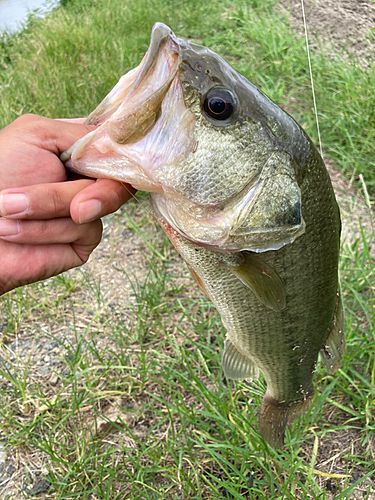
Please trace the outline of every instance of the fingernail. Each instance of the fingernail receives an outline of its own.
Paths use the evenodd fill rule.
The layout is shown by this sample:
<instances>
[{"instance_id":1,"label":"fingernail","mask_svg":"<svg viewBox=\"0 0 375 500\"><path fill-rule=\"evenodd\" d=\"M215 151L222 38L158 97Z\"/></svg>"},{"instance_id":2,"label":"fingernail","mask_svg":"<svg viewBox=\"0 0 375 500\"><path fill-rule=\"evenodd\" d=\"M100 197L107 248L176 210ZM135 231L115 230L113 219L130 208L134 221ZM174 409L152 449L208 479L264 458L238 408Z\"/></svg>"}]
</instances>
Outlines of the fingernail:
<instances>
[{"instance_id":1,"label":"fingernail","mask_svg":"<svg viewBox=\"0 0 375 500\"><path fill-rule=\"evenodd\" d=\"M3 237L16 235L20 233L20 222L17 220L0 219L0 237Z\"/></svg>"},{"instance_id":2,"label":"fingernail","mask_svg":"<svg viewBox=\"0 0 375 500\"><path fill-rule=\"evenodd\" d=\"M19 193L9 193L0 195L0 211L1 215L6 216L19 214L24 212L28 209L29 205L26 195Z\"/></svg>"},{"instance_id":3,"label":"fingernail","mask_svg":"<svg viewBox=\"0 0 375 500\"><path fill-rule=\"evenodd\" d=\"M79 219L79 224L90 222L95 219L100 215L101 211L101 202L97 200L93 199L80 203L78 211Z\"/></svg>"}]
</instances>

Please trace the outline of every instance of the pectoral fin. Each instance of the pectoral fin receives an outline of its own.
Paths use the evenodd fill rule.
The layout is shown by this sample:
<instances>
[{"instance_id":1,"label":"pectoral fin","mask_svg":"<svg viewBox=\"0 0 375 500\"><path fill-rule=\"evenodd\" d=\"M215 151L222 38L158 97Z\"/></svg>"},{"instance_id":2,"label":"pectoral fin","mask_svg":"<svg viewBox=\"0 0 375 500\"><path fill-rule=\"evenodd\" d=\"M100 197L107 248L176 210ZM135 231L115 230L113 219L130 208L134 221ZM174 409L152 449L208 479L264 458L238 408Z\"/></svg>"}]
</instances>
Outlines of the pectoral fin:
<instances>
[{"instance_id":1,"label":"pectoral fin","mask_svg":"<svg viewBox=\"0 0 375 500\"><path fill-rule=\"evenodd\" d=\"M225 339L224 350L222 356L222 365L224 373L229 379L236 380L256 380L259 376L259 369L250 359L240 352L239 348L228 338Z\"/></svg>"},{"instance_id":2,"label":"pectoral fin","mask_svg":"<svg viewBox=\"0 0 375 500\"><path fill-rule=\"evenodd\" d=\"M286 306L286 294L281 279L278 274L257 255L247 252L243 252L241 260L238 265L227 264L232 273L236 275L241 281L245 285L250 288L262 303L275 311L281 311Z\"/></svg>"},{"instance_id":3,"label":"pectoral fin","mask_svg":"<svg viewBox=\"0 0 375 500\"><path fill-rule=\"evenodd\" d=\"M340 361L346 347L346 343L344 335L344 317L341 297L340 292L338 292L335 312L334 317L329 335L320 352L322 362L328 373L332 374L336 372L339 367Z\"/></svg>"}]
</instances>

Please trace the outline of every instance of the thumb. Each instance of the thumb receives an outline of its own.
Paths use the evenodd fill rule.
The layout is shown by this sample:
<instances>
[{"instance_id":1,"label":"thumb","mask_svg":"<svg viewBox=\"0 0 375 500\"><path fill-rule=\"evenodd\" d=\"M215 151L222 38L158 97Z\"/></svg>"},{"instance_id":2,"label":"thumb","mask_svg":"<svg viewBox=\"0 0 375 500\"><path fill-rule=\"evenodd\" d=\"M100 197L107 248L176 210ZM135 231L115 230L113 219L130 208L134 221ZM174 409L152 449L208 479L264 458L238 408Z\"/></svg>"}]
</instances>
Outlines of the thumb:
<instances>
[{"instance_id":1,"label":"thumb","mask_svg":"<svg viewBox=\"0 0 375 500\"><path fill-rule=\"evenodd\" d=\"M20 134L24 139L27 132L28 141L36 146L41 147L46 150L51 152L58 156L69 148L76 141L96 128L96 127L75 122L76 120L71 121L61 120L57 120L31 114L27 114L20 117L12 123L13 131ZM77 119L81 121L84 119Z\"/></svg>"}]
</instances>

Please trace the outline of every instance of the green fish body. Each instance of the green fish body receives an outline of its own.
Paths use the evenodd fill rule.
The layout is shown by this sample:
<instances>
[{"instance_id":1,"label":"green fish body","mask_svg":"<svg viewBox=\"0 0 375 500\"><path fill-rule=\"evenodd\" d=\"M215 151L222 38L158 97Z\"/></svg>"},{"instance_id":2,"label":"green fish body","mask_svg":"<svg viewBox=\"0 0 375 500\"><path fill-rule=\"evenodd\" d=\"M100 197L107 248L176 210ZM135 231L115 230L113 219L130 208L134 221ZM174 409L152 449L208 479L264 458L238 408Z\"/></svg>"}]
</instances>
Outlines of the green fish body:
<instances>
[{"instance_id":1,"label":"green fish body","mask_svg":"<svg viewBox=\"0 0 375 500\"><path fill-rule=\"evenodd\" d=\"M86 121L98 127L61 156L69 169L88 176L113 178L150 192L154 213L175 247L187 264L197 282L217 308L227 332L222 359L224 373L231 379L255 379L261 370L267 382L267 390L261 406L259 425L262 437L274 447L282 447L286 423L302 413L311 405L314 393L312 380L319 352L328 371L334 373L344 350L343 318L338 279L340 216L327 170L314 145L294 120L220 57L208 49L177 38L166 25L159 23L154 26L149 49L139 67L126 74Z\"/></svg>"}]
</instances>

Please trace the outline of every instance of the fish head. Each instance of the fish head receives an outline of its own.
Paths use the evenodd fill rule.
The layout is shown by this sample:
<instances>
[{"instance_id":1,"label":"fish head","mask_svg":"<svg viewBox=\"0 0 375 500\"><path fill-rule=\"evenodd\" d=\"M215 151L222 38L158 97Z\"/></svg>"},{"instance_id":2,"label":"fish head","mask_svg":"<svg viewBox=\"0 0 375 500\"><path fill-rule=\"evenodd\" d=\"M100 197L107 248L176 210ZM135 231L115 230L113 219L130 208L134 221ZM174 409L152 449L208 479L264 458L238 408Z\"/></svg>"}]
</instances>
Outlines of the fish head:
<instances>
[{"instance_id":1,"label":"fish head","mask_svg":"<svg viewBox=\"0 0 375 500\"><path fill-rule=\"evenodd\" d=\"M153 210L157 217L195 244L225 252L248 250L259 252L275 250L292 241L305 231L301 210L301 194L298 182L298 171L291 150L282 146L293 143L293 127L285 114L260 91L219 56L208 48L180 39L164 24L158 22L153 28L149 48L140 65L123 76L114 88L86 120L87 124L95 125L96 129L78 141L61 156L68 169L90 177L109 178L129 183L137 189L150 191Z\"/></svg>"}]
</instances>

